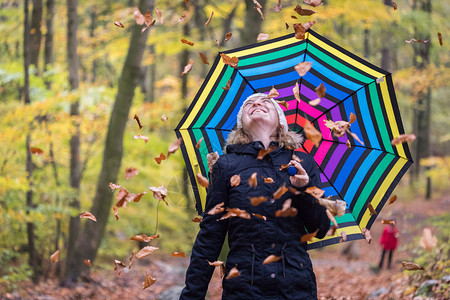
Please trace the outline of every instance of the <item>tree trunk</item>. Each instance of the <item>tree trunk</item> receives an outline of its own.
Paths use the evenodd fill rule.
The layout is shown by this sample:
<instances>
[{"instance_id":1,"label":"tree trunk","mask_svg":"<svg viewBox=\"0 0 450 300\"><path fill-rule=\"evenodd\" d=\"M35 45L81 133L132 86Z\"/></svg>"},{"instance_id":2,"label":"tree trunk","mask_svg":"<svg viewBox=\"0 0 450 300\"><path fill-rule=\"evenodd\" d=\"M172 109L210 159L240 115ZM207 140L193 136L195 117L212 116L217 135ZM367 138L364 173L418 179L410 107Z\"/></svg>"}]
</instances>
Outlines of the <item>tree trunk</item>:
<instances>
[{"instance_id":1,"label":"tree trunk","mask_svg":"<svg viewBox=\"0 0 450 300\"><path fill-rule=\"evenodd\" d=\"M42 34L41 29L42 18L43 4L43 0L33 0L33 6L31 23L30 36L30 50L31 48L30 57L30 64L35 66L36 70L36 74L39 74L39 65L38 65Z\"/></svg>"},{"instance_id":2,"label":"tree trunk","mask_svg":"<svg viewBox=\"0 0 450 300\"><path fill-rule=\"evenodd\" d=\"M154 102L155 100L155 83L154 85L156 78L156 56L155 47L153 44L149 46L149 55L153 56L153 59L151 63L147 66L146 71L147 73L145 77L145 101L148 102Z\"/></svg>"},{"instance_id":3,"label":"tree trunk","mask_svg":"<svg viewBox=\"0 0 450 300\"><path fill-rule=\"evenodd\" d=\"M53 49L54 27L55 1L55 0L47 0L46 7L46 28L47 30L45 38L44 49L44 72L49 70L53 65L54 60L53 53ZM51 81L46 79L45 78L45 82L47 89L51 89Z\"/></svg>"},{"instance_id":4,"label":"tree trunk","mask_svg":"<svg viewBox=\"0 0 450 300\"><path fill-rule=\"evenodd\" d=\"M223 31L222 38L220 44L220 46L225 46L225 37L228 32L231 32L231 29L232 21L235 15L236 10L238 5L235 5L234 7L228 15L223 21Z\"/></svg>"},{"instance_id":5,"label":"tree trunk","mask_svg":"<svg viewBox=\"0 0 450 300\"><path fill-rule=\"evenodd\" d=\"M78 70L77 41L77 37L78 17L77 12L78 0L67 0L68 17L67 38L67 57L69 73L69 83L71 91L78 89L79 85ZM74 192L69 201L69 206L79 212L80 207L80 203L78 198L79 194L81 177L80 148L80 128L79 121L74 121L75 132L72 136L70 142L70 186ZM70 270L73 266L73 262L77 259L76 248L80 227L80 219L77 215L70 218L69 225L69 237L67 247L67 251L66 272L70 272ZM73 117L79 116L79 101L78 99L70 105L70 115Z\"/></svg>"},{"instance_id":6,"label":"tree trunk","mask_svg":"<svg viewBox=\"0 0 450 300\"><path fill-rule=\"evenodd\" d=\"M94 38L95 34L95 30L97 26L97 13L96 6L91 7L90 18L91 21L89 33L91 40ZM98 59L94 59L92 62L92 76L90 81L91 83L95 83L97 75L97 71Z\"/></svg>"},{"instance_id":7,"label":"tree trunk","mask_svg":"<svg viewBox=\"0 0 450 300\"><path fill-rule=\"evenodd\" d=\"M247 44L256 43L258 34L261 32L262 22L261 16L255 8L255 3L251 0L245 0L246 6L246 12L244 24L244 28L241 31L241 40L242 44ZM259 0L258 2L261 4L263 12L266 5L266 0Z\"/></svg>"},{"instance_id":8,"label":"tree trunk","mask_svg":"<svg viewBox=\"0 0 450 300\"><path fill-rule=\"evenodd\" d=\"M83 262L84 259L89 259L94 262L102 238L104 234L108 218L111 213L112 199L112 194L108 184L111 182L116 182L118 172L120 168L123 150L123 138L127 120L134 95L135 89L139 81L141 63L149 30L146 30L144 34L141 34L141 26L133 25L132 34L126 59L119 81L117 94L113 109L110 118L105 144L102 166L97 185L96 194L93 200L93 205L90 212L96 216L98 222L85 222L75 248L75 254L68 259L65 280L66 283L75 282L80 276L89 274L89 269ZM139 0L139 9L142 11L153 10L154 0Z\"/></svg>"},{"instance_id":9,"label":"tree trunk","mask_svg":"<svg viewBox=\"0 0 450 300\"><path fill-rule=\"evenodd\" d=\"M370 56L370 33L369 29L365 28L364 31L364 51L363 49L364 54L364 58L367 60L369 60Z\"/></svg>"}]
</instances>

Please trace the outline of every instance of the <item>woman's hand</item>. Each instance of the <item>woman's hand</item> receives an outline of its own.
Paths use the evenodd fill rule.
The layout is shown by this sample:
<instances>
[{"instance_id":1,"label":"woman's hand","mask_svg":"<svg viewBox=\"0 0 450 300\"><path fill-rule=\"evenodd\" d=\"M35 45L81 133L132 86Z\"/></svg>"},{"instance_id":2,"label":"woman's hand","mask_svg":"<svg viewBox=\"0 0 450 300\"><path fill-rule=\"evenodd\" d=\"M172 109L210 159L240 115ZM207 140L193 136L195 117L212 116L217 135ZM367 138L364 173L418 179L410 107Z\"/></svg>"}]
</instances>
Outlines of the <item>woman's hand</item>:
<instances>
[{"instance_id":1,"label":"woman's hand","mask_svg":"<svg viewBox=\"0 0 450 300\"><path fill-rule=\"evenodd\" d=\"M301 187L306 186L309 182L309 177L307 173L300 163L294 160L291 160L290 163L292 165L298 170L296 175L292 176L290 176L290 180L292 185L297 187Z\"/></svg>"}]
</instances>

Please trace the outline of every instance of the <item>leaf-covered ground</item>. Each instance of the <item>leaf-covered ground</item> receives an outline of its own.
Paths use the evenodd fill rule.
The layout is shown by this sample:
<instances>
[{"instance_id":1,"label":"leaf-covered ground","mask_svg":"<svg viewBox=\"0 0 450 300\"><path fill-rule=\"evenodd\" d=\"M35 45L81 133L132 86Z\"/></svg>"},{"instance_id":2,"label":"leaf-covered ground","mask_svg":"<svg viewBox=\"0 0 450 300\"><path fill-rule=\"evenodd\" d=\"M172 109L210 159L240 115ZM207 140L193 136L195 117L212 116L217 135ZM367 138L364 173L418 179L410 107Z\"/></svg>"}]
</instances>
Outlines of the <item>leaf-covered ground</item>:
<instances>
[{"instance_id":1,"label":"leaf-covered ground","mask_svg":"<svg viewBox=\"0 0 450 300\"><path fill-rule=\"evenodd\" d=\"M376 270L381 251L378 242L383 226L379 221L372 228L372 243L368 245L365 240L353 241L349 250L348 243L332 246L319 250L310 251L318 284L318 291L319 299L367 299L370 295L372 299L411 299L415 289L408 282L405 272L400 270L402 260L412 260L412 254L407 251L405 246L410 243L416 242L424 226L417 226L428 218L446 212L442 208L450 205L450 196L446 196L430 201L425 201L420 198L408 201L397 200L393 205L386 206L377 220L385 218L395 218L400 232L400 245L394 256L391 270ZM146 299L178 299L178 294L183 285L185 272L189 258L162 256L155 253L140 260L135 261L130 270L124 269L119 277L113 270L113 264L103 263L101 269L93 265L92 281L84 282L72 287L59 287L57 279L50 279L35 286L30 282L23 283L16 291L3 294L4 299ZM221 280L217 271L211 282L207 299L220 299L221 291ZM157 279L156 283L144 290L142 289L146 273Z\"/></svg>"}]
</instances>

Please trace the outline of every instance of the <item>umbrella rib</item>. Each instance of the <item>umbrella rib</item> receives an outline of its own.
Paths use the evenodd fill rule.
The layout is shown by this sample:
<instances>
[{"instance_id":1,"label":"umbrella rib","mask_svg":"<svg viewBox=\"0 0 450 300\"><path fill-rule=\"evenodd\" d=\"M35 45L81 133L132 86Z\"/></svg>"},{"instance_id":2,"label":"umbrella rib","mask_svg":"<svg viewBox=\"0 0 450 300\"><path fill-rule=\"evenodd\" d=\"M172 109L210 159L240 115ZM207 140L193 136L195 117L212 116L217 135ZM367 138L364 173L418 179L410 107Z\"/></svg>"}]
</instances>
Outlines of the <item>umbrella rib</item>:
<instances>
[{"instance_id":1,"label":"umbrella rib","mask_svg":"<svg viewBox=\"0 0 450 300\"><path fill-rule=\"evenodd\" d=\"M237 69L236 70L236 71L243 79L254 92L258 92L257 91L250 83L245 76L243 76L241 72Z\"/></svg>"}]
</instances>

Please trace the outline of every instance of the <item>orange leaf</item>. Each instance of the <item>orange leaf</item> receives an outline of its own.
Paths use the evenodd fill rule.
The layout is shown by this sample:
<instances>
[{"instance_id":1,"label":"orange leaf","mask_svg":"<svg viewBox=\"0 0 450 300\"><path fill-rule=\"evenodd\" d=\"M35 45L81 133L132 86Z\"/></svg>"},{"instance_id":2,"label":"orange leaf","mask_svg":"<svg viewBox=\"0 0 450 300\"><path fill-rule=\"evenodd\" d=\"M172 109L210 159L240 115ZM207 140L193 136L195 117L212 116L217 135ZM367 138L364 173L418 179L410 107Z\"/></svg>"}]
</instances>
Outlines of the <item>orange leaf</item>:
<instances>
[{"instance_id":1,"label":"orange leaf","mask_svg":"<svg viewBox=\"0 0 450 300\"><path fill-rule=\"evenodd\" d=\"M208 179L201 174L202 173L197 173L196 176L198 183L202 186L206 188L210 187L209 186L209 182Z\"/></svg>"},{"instance_id":2,"label":"orange leaf","mask_svg":"<svg viewBox=\"0 0 450 300\"><path fill-rule=\"evenodd\" d=\"M91 261L89 259L85 259L84 262L87 266L91 267L92 265Z\"/></svg>"},{"instance_id":3,"label":"orange leaf","mask_svg":"<svg viewBox=\"0 0 450 300\"><path fill-rule=\"evenodd\" d=\"M195 216L192 220L193 222L200 223L203 219L203 217L199 215Z\"/></svg>"},{"instance_id":4,"label":"orange leaf","mask_svg":"<svg viewBox=\"0 0 450 300\"><path fill-rule=\"evenodd\" d=\"M297 215L298 211L296 208L292 207L291 206L292 201L291 199L287 199L283 204L282 209L275 212L275 216L278 217L293 217Z\"/></svg>"},{"instance_id":5,"label":"orange leaf","mask_svg":"<svg viewBox=\"0 0 450 300\"><path fill-rule=\"evenodd\" d=\"M394 203L397 199L397 197L398 196L394 195L389 199L389 205Z\"/></svg>"},{"instance_id":6,"label":"orange leaf","mask_svg":"<svg viewBox=\"0 0 450 300\"><path fill-rule=\"evenodd\" d=\"M229 33L226 33L225 37L225 41L227 41L232 37L232 33L231 32L227 32Z\"/></svg>"},{"instance_id":7,"label":"orange leaf","mask_svg":"<svg viewBox=\"0 0 450 300\"><path fill-rule=\"evenodd\" d=\"M139 135L135 136L137 135L133 136L135 139L140 139L144 140L145 143L147 143L149 139L149 138L140 134Z\"/></svg>"},{"instance_id":8,"label":"orange leaf","mask_svg":"<svg viewBox=\"0 0 450 300\"><path fill-rule=\"evenodd\" d=\"M223 261L219 261L209 262L208 260L209 265L216 267L220 267L221 266L224 264Z\"/></svg>"},{"instance_id":9,"label":"orange leaf","mask_svg":"<svg viewBox=\"0 0 450 300\"><path fill-rule=\"evenodd\" d=\"M314 186L315 187L309 187L304 191L307 193L313 196L318 199L322 197L324 195L325 191Z\"/></svg>"},{"instance_id":10,"label":"orange leaf","mask_svg":"<svg viewBox=\"0 0 450 300\"><path fill-rule=\"evenodd\" d=\"M317 99L309 101L308 104L312 106L318 106L316 105L320 104L321 100L321 98L317 98Z\"/></svg>"},{"instance_id":11,"label":"orange leaf","mask_svg":"<svg viewBox=\"0 0 450 300\"><path fill-rule=\"evenodd\" d=\"M145 278L145 282L143 284L143 290L153 285L157 280L146 273Z\"/></svg>"},{"instance_id":12,"label":"orange leaf","mask_svg":"<svg viewBox=\"0 0 450 300\"><path fill-rule=\"evenodd\" d=\"M166 160L166 156L162 153L159 153L161 154L157 157L154 157L155 161L159 164L160 164L162 160Z\"/></svg>"},{"instance_id":13,"label":"orange leaf","mask_svg":"<svg viewBox=\"0 0 450 300\"><path fill-rule=\"evenodd\" d=\"M311 242L313 239L317 234L318 230L316 230L316 231L312 233L308 233L302 236L301 238L301 242Z\"/></svg>"},{"instance_id":14,"label":"orange leaf","mask_svg":"<svg viewBox=\"0 0 450 300\"><path fill-rule=\"evenodd\" d=\"M205 26L208 26L210 23L214 14L214 11L212 11L208 20L206 21Z\"/></svg>"},{"instance_id":15,"label":"orange leaf","mask_svg":"<svg viewBox=\"0 0 450 300\"><path fill-rule=\"evenodd\" d=\"M266 216L260 215L261 214L252 213L252 215L256 217L264 220L265 222L267 220Z\"/></svg>"},{"instance_id":16,"label":"orange leaf","mask_svg":"<svg viewBox=\"0 0 450 300\"><path fill-rule=\"evenodd\" d=\"M114 206L112 206L113 210L113 213L117 221L118 219L119 221L118 208L119 207Z\"/></svg>"},{"instance_id":17,"label":"orange leaf","mask_svg":"<svg viewBox=\"0 0 450 300\"><path fill-rule=\"evenodd\" d=\"M135 202L139 202L143 195L144 195L148 192L144 192L142 193L137 194L131 193L129 193L126 197L126 201L129 202L133 201Z\"/></svg>"},{"instance_id":18,"label":"orange leaf","mask_svg":"<svg viewBox=\"0 0 450 300\"><path fill-rule=\"evenodd\" d=\"M175 257L185 257L185 252L172 252L172 256Z\"/></svg>"},{"instance_id":19,"label":"orange leaf","mask_svg":"<svg viewBox=\"0 0 450 300\"><path fill-rule=\"evenodd\" d=\"M392 220L383 219L382 221L381 219L381 224L383 224L394 225L395 227L395 222L396 221Z\"/></svg>"},{"instance_id":20,"label":"orange leaf","mask_svg":"<svg viewBox=\"0 0 450 300\"><path fill-rule=\"evenodd\" d=\"M239 270L235 267L233 267L229 272L226 278L224 279L229 279L238 277L239 275L240 277L240 273Z\"/></svg>"},{"instance_id":21,"label":"orange leaf","mask_svg":"<svg viewBox=\"0 0 450 300\"><path fill-rule=\"evenodd\" d=\"M317 21L310 21L306 22L303 26L305 30L307 30L313 26L316 22Z\"/></svg>"},{"instance_id":22,"label":"orange leaf","mask_svg":"<svg viewBox=\"0 0 450 300\"><path fill-rule=\"evenodd\" d=\"M209 215L215 215L224 211L226 209L222 206L224 206L224 202L222 202L216 205L210 210L208 212Z\"/></svg>"},{"instance_id":23,"label":"orange leaf","mask_svg":"<svg viewBox=\"0 0 450 300\"><path fill-rule=\"evenodd\" d=\"M280 169L280 171L285 169L289 167L290 166L292 165L288 164L282 164L280 167L279 171Z\"/></svg>"},{"instance_id":24,"label":"orange leaf","mask_svg":"<svg viewBox=\"0 0 450 300\"><path fill-rule=\"evenodd\" d=\"M117 27L124 28L124 25L121 23L117 21L116 22L115 20L114 25L116 25Z\"/></svg>"},{"instance_id":25,"label":"orange leaf","mask_svg":"<svg viewBox=\"0 0 450 300\"><path fill-rule=\"evenodd\" d=\"M152 17L150 11L149 13L149 9L145 14L144 16L145 18L145 24L148 26L146 27L150 27L152 22Z\"/></svg>"},{"instance_id":26,"label":"orange leaf","mask_svg":"<svg viewBox=\"0 0 450 300\"><path fill-rule=\"evenodd\" d=\"M95 216L89 212L84 212L79 215L80 218L86 218L90 219L95 222L97 222L97 220Z\"/></svg>"},{"instance_id":27,"label":"orange leaf","mask_svg":"<svg viewBox=\"0 0 450 300\"><path fill-rule=\"evenodd\" d=\"M194 43L189 41L190 40L187 40L183 38L182 37L181 42L189 45L192 46L194 45Z\"/></svg>"},{"instance_id":28,"label":"orange leaf","mask_svg":"<svg viewBox=\"0 0 450 300\"><path fill-rule=\"evenodd\" d=\"M130 238L130 240L133 240L143 242L150 242L152 240L160 237L158 233L158 235L154 235L148 236L144 234L140 235L136 235Z\"/></svg>"},{"instance_id":29,"label":"orange leaf","mask_svg":"<svg viewBox=\"0 0 450 300\"><path fill-rule=\"evenodd\" d=\"M257 187L257 172L254 172L248 180L248 183L250 187Z\"/></svg>"},{"instance_id":30,"label":"orange leaf","mask_svg":"<svg viewBox=\"0 0 450 300\"><path fill-rule=\"evenodd\" d=\"M163 19L161 11L157 8L155 8L155 13L156 11L157 18L160 24L163 25Z\"/></svg>"},{"instance_id":31,"label":"orange leaf","mask_svg":"<svg viewBox=\"0 0 450 300\"><path fill-rule=\"evenodd\" d=\"M250 201L252 206L257 206L263 202L264 202L268 200L267 197L261 196L257 197L250 197Z\"/></svg>"},{"instance_id":32,"label":"orange leaf","mask_svg":"<svg viewBox=\"0 0 450 300\"><path fill-rule=\"evenodd\" d=\"M315 89L317 96L322 99L323 98L325 97L326 91L326 87L322 84L324 83L319 83L321 84L317 87Z\"/></svg>"},{"instance_id":33,"label":"orange leaf","mask_svg":"<svg viewBox=\"0 0 450 300\"><path fill-rule=\"evenodd\" d=\"M267 97L270 98L272 98L279 97L279 92L278 94L277 88L276 90L273 86L269 93Z\"/></svg>"},{"instance_id":34,"label":"orange leaf","mask_svg":"<svg viewBox=\"0 0 450 300\"><path fill-rule=\"evenodd\" d=\"M262 264L267 264L275 262L280 260L281 258L281 256L271 255L269 255L269 256L265 258Z\"/></svg>"},{"instance_id":35,"label":"orange leaf","mask_svg":"<svg viewBox=\"0 0 450 300\"><path fill-rule=\"evenodd\" d=\"M336 220L333 215L329 209L326 209L326 213L331 222L337 227L338 227L337 221Z\"/></svg>"},{"instance_id":36,"label":"orange leaf","mask_svg":"<svg viewBox=\"0 0 450 300\"><path fill-rule=\"evenodd\" d=\"M398 9L397 5L395 1L391 1L393 2L393 6L394 10L397 10Z\"/></svg>"},{"instance_id":37,"label":"orange leaf","mask_svg":"<svg viewBox=\"0 0 450 300\"><path fill-rule=\"evenodd\" d=\"M222 58L224 64L228 65L233 68L237 68L239 61L240 60L236 57L231 57L223 53L220 53L220 55Z\"/></svg>"},{"instance_id":38,"label":"orange leaf","mask_svg":"<svg viewBox=\"0 0 450 300\"><path fill-rule=\"evenodd\" d=\"M168 153L167 157L169 157L169 155L174 153L180 146L182 141L184 140L180 137L179 139L178 137L178 140L171 144L168 149Z\"/></svg>"},{"instance_id":39,"label":"orange leaf","mask_svg":"<svg viewBox=\"0 0 450 300\"><path fill-rule=\"evenodd\" d=\"M437 34L440 46L443 46L442 34L439 32Z\"/></svg>"},{"instance_id":40,"label":"orange leaf","mask_svg":"<svg viewBox=\"0 0 450 300\"><path fill-rule=\"evenodd\" d=\"M34 147L30 147L29 149L31 153L36 155L37 156L41 155L45 152L42 149Z\"/></svg>"},{"instance_id":41,"label":"orange leaf","mask_svg":"<svg viewBox=\"0 0 450 300\"><path fill-rule=\"evenodd\" d=\"M233 175L230 179L231 188L232 187L238 186L240 185L240 181L241 181L240 175Z\"/></svg>"},{"instance_id":42,"label":"orange leaf","mask_svg":"<svg viewBox=\"0 0 450 300\"><path fill-rule=\"evenodd\" d=\"M201 58L203 63L209 65L209 63L207 59L207 58L204 53L200 52L199 53L199 54Z\"/></svg>"},{"instance_id":43,"label":"orange leaf","mask_svg":"<svg viewBox=\"0 0 450 300\"><path fill-rule=\"evenodd\" d=\"M121 272L125 267L126 269L126 265L122 263L122 262L118 260L114 260L114 271L116 271L117 276L120 276Z\"/></svg>"},{"instance_id":44,"label":"orange leaf","mask_svg":"<svg viewBox=\"0 0 450 300\"><path fill-rule=\"evenodd\" d=\"M352 111L350 114L349 121L350 124L354 123L356 121L356 117L354 113L353 115Z\"/></svg>"},{"instance_id":45,"label":"orange leaf","mask_svg":"<svg viewBox=\"0 0 450 300\"><path fill-rule=\"evenodd\" d=\"M347 148L349 148L350 149L352 145L350 141L351 140L347 140L346 144Z\"/></svg>"},{"instance_id":46,"label":"orange leaf","mask_svg":"<svg viewBox=\"0 0 450 300\"><path fill-rule=\"evenodd\" d=\"M257 157L257 159L262 159L268 154L277 149L277 147L272 145L267 149L263 149L259 150Z\"/></svg>"},{"instance_id":47,"label":"orange leaf","mask_svg":"<svg viewBox=\"0 0 450 300\"><path fill-rule=\"evenodd\" d=\"M204 138L203 136L202 138L200 138L197 142L195 147L198 149L200 149L201 142L205 139Z\"/></svg>"},{"instance_id":48,"label":"orange leaf","mask_svg":"<svg viewBox=\"0 0 450 300\"><path fill-rule=\"evenodd\" d=\"M262 178L264 181L264 183L268 183L269 184L274 182L274 180L273 179L269 177L265 178L263 175Z\"/></svg>"},{"instance_id":49,"label":"orange leaf","mask_svg":"<svg viewBox=\"0 0 450 300\"><path fill-rule=\"evenodd\" d=\"M273 199L277 200L278 199L288 191L288 189L285 185L284 183L283 185L278 188L273 195Z\"/></svg>"},{"instance_id":50,"label":"orange leaf","mask_svg":"<svg viewBox=\"0 0 450 300\"><path fill-rule=\"evenodd\" d=\"M182 71L181 76L182 76L186 74L191 71L193 64L194 64L194 60L193 59L189 59L189 60L188 64L184 67L183 73Z\"/></svg>"},{"instance_id":51,"label":"orange leaf","mask_svg":"<svg viewBox=\"0 0 450 300\"><path fill-rule=\"evenodd\" d=\"M149 187L149 191L150 189L153 193L153 197L158 200L163 201L168 205L168 204L165 200L166 195L167 197L167 188L162 185L163 186L157 187Z\"/></svg>"},{"instance_id":52,"label":"orange leaf","mask_svg":"<svg viewBox=\"0 0 450 300\"><path fill-rule=\"evenodd\" d=\"M293 27L295 32L295 38L298 39L302 40L305 39L306 30L301 23L296 23L292 25L294 26Z\"/></svg>"},{"instance_id":53,"label":"orange leaf","mask_svg":"<svg viewBox=\"0 0 450 300\"><path fill-rule=\"evenodd\" d=\"M373 215L377 215L377 213L375 209L374 208L371 203L368 203L367 207L369 210L369 212L371 216Z\"/></svg>"},{"instance_id":54,"label":"orange leaf","mask_svg":"<svg viewBox=\"0 0 450 300\"><path fill-rule=\"evenodd\" d=\"M414 141L416 138L417 137L413 134L402 134L392 140L391 143L392 145L396 145L410 141Z\"/></svg>"},{"instance_id":55,"label":"orange leaf","mask_svg":"<svg viewBox=\"0 0 450 300\"><path fill-rule=\"evenodd\" d=\"M287 109L289 109L289 106L287 102L285 101L280 101L276 100L277 103L283 106Z\"/></svg>"},{"instance_id":56,"label":"orange leaf","mask_svg":"<svg viewBox=\"0 0 450 300\"><path fill-rule=\"evenodd\" d=\"M278 0L278 4L274 7L275 12L280 12L282 9L282 0Z\"/></svg>"},{"instance_id":57,"label":"orange leaf","mask_svg":"<svg viewBox=\"0 0 450 300\"><path fill-rule=\"evenodd\" d=\"M327 236L334 236L336 232L337 228L335 225L332 225L328 231L327 234Z\"/></svg>"},{"instance_id":58,"label":"orange leaf","mask_svg":"<svg viewBox=\"0 0 450 300\"><path fill-rule=\"evenodd\" d=\"M130 167L125 170L125 177L127 180L139 174L139 171L137 169Z\"/></svg>"},{"instance_id":59,"label":"orange leaf","mask_svg":"<svg viewBox=\"0 0 450 300\"><path fill-rule=\"evenodd\" d=\"M139 118L135 113L134 118L137 122L139 127L140 130L143 126L142 123L141 123Z\"/></svg>"},{"instance_id":60,"label":"orange leaf","mask_svg":"<svg viewBox=\"0 0 450 300\"><path fill-rule=\"evenodd\" d=\"M57 250L50 256L50 262L53 263L54 263L58 262L60 254L60 252L61 251Z\"/></svg>"},{"instance_id":61,"label":"orange leaf","mask_svg":"<svg viewBox=\"0 0 450 300\"><path fill-rule=\"evenodd\" d=\"M141 259L147 256L155 251L159 249L160 248L149 246L147 246L143 248L136 254L136 258Z\"/></svg>"},{"instance_id":62,"label":"orange leaf","mask_svg":"<svg viewBox=\"0 0 450 300\"><path fill-rule=\"evenodd\" d=\"M231 80L230 78L227 82L227 83L225 87L223 87L221 88L227 91L230 89L231 85Z\"/></svg>"},{"instance_id":63,"label":"orange leaf","mask_svg":"<svg viewBox=\"0 0 450 300\"><path fill-rule=\"evenodd\" d=\"M295 99L299 102L301 101L300 96L299 87L298 82L296 82L294 87L293 89L293 93L295 97Z\"/></svg>"},{"instance_id":64,"label":"orange leaf","mask_svg":"<svg viewBox=\"0 0 450 300\"><path fill-rule=\"evenodd\" d=\"M294 68L301 77L305 76L306 73L311 69L312 65L312 63L307 61L299 63L300 64L295 65Z\"/></svg>"}]
</instances>

